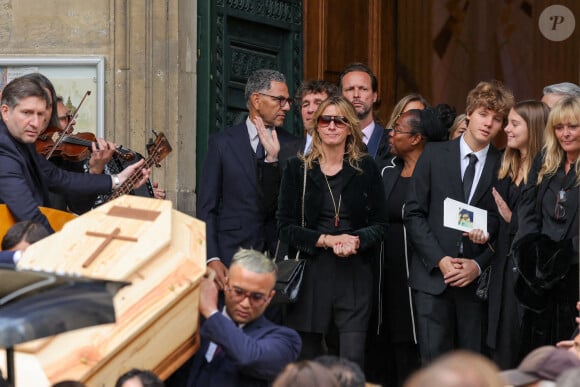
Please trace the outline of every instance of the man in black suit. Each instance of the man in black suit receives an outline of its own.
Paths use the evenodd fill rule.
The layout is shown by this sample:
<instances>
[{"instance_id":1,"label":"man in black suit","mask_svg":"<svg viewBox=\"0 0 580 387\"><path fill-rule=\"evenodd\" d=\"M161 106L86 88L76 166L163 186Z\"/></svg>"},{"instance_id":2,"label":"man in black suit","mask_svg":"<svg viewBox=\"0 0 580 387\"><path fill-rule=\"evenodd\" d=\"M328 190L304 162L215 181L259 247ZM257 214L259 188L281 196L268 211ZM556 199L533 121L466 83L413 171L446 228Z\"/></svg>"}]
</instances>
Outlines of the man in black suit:
<instances>
[{"instance_id":1,"label":"man in black suit","mask_svg":"<svg viewBox=\"0 0 580 387\"><path fill-rule=\"evenodd\" d=\"M343 70L339 76L339 82L338 86L342 96L349 100L354 106L360 121L360 127L363 133L363 141L367 148L367 152L375 159L380 169L384 166L389 158L390 149L388 132L375 120L375 109L379 106L378 87L378 82L376 76L367 65L360 63L354 63L349 65Z\"/></svg>"},{"instance_id":2,"label":"man in black suit","mask_svg":"<svg viewBox=\"0 0 580 387\"><path fill-rule=\"evenodd\" d=\"M54 231L46 218L37 207L49 205L48 196L49 191L82 195L105 193L120 186L135 171L143 166L144 162L139 162L112 176L72 173L58 168L35 150L35 143L39 135L46 129L54 105L49 94L37 80L24 76L13 80L3 89L0 108L2 119L0 123L0 201L6 204L16 221L31 220L41 224L50 232ZM143 176L137 186L141 186L149 176L150 169L143 169Z\"/></svg>"},{"instance_id":3,"label":"man in black suit","mask_svg":"<svg viewBox=\"0 0 580 387\"><path fill-rule=\"evenodd\" d=\"M211 136L203 165L197 199L197 217L206 223L206 237L208 266L216 272L215 280L219 288L223 289L227 272L232 256L240 247L272 252L275 250L276 230L274 214L276 203L262 192L261 179L269 180L271 175L279 177L278 154L282 145L296 139L281 128L292 103L284 75L277 70L255 70L249 77L245 89L245 96L249 114L246 120L242 123Z\"/></svg>"},{"instance_id":4,"label":"man in black suit","mask_svg":"<svg viewBox=\"0 0 580 387\"><path fill-rule=\"evenodd\" d=\"M329 97L338 94L338 90L337 86L327 81L321 80L309 80L302 83L295 95L295 101L299 104L304 133L304 137L297 140L291 143L281 147L279 155L280 162L283 162L289 158L295 156L299 153L307 154L310 150L312 138L311 134L316 124L313 120L314 114L321 103Z\"/></svg>"},{"instance_id":5,"label":"man in black suit","mask_svg":"<svg viewBox=\"0 0 580 387\"><path fill-rule=\"evenodd\" d=\"M441 354L457 348L461 348L479 352L483 352L484 304L475 294L478 276L489 266L493 251L488 243L489 235L493 236L498 226L497 210L491 192L492 185L496 177L501 155L490 143L494 136L502 129L513 102L513 96L498 83L481 82L468 94L466 112L469 126L461 138L443 143L429 143L417 162L411 181L404 216L404 221L414 249L410 270L410 285L414 289L419 348L423 362L429 362ZM488 234L484 235L483 230L472 230L469 235L443 226L443 203L446 198L451 198L488 211Z\"/></svg>"}]
</instances>

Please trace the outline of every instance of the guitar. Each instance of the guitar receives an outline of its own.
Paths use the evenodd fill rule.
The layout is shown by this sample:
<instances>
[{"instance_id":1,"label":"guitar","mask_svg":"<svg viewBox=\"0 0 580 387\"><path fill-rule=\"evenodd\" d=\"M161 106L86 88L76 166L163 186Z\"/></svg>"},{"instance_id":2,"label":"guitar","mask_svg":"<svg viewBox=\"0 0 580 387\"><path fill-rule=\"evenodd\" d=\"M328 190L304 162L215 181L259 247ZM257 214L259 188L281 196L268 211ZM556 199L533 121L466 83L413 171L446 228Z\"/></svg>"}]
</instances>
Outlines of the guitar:
<instances>
[{"instance_id":1,"label":"guitar","mask_svg":"<svg viewBox=\"0 0 580 387\"><path fill-rule=\"evenodd\" d=\"M46 216L52 228L56 231L60 231L65 224L72 219L77 218L75 214L55 209L44 207L39 207L40 211ZM16 221L6 204L0 204L0 240L2 239L10 227L16 223Z\"/></svg>"},{"instance_id":2,"label":"guitar","mask_svg":"<svg viewBox=\"0 0 580 387\"><path fill-rule=\"evenodd\" d=\"M150 168L154 165L159 168L160 166L159 162L163 160L172 150L172 148L163 132L158 134L154 132L156 136L155 140L146 145L149 155L145 160L143 168ZM136 184L141 180L142 176L141 169L137 170L130 176L116 189L110 194L106 201L107 202L129 193L134 189Z\"/></svg>"}]
</instances>

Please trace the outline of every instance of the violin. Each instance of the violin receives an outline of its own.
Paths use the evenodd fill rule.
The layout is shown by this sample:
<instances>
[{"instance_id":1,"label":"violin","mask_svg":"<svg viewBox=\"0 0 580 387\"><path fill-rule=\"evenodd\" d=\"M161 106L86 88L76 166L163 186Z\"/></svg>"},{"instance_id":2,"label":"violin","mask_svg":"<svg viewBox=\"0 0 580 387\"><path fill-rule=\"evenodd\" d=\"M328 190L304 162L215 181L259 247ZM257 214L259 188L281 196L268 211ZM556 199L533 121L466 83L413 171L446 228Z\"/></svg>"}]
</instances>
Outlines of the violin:
<instances>
[{"instance_id":1,"label":"violin","mask_svg":"<svg viewBox=\"0 0 580 387\"><path fill-rule=\"evenodd\" d=\"M57 156L69 161L79 162L84 160L89 157L93 143L96 142L96 136L90 132L82 132L74 134L66 134L62 129L55 127L50 127L39 136L35 143L35 147L37 152L48 158ZM132 161L135 157L134 153L119 146L115 150L115 154L127 161Z\"/></svg>"}]
</instances>

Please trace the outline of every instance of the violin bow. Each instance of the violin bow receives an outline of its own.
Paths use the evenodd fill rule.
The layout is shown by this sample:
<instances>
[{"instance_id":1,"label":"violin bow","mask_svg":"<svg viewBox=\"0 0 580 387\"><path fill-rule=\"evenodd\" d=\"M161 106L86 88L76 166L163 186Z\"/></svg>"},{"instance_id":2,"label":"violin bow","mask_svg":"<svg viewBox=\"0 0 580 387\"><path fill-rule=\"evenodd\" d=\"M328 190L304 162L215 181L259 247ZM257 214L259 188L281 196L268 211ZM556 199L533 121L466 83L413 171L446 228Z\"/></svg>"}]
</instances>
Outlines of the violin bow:
<instances>
[{"instance_id":1,"label":"violin bow","mask_svg":"<svg viewBox=\"0 0 580 387\"><path fill-rule=\"evenodd\" d=\"M88 95L92 94L90 90L87 90L80 102L74 111L68 123L59 137L55 142L51 150L47 153L46 160L50 159L55 151L59 145L61 145L67 134L72 126L72 123L75 119L77 115L79 110ZM53 109L57 108L53 105Z\"/></svg>"}]
</instances>

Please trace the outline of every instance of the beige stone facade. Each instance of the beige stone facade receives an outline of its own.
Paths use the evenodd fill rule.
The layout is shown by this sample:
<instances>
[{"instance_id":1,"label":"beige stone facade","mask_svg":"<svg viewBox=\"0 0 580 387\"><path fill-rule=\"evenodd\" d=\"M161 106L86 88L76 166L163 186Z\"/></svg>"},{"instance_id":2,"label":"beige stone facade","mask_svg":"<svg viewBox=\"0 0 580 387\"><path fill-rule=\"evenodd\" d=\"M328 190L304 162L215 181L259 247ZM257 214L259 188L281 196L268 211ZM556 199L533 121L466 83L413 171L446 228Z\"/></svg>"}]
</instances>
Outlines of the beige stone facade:
<instances>
[{"instance_id":1,"label":"beige stone facade","mask_svg":"<svg viewBox=\"0 0 580 387\"><path fill-rule=\"evenodd\" d=\"M153 179L165 188L176 209L193 215L195 207L196 101L196 24L197 0L0 0L0 53L1 57L16 56L72 56L97 55L105 57L105 138L145 154L145 144L152 135L152 129L165 133L174 150L162 163L161 168L154 168Z\"/></svg>"}]
</instances>

